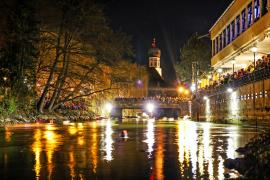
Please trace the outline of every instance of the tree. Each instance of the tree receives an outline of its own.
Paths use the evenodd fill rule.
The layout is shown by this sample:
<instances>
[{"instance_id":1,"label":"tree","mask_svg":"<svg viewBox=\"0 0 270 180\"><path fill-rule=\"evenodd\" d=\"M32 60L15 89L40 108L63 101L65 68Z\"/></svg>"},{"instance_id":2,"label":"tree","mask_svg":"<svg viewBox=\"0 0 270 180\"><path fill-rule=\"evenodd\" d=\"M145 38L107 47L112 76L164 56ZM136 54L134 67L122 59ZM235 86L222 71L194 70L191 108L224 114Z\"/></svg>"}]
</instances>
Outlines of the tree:
<instances>
[{"instance_id":1,"label":"tree","mask_svg":"<svg viewBox=\"0 0 270 180\"><path fill-rule=\"evenodd\" d=\"M192 62L197 62L199 69L199 74L201 74L206 71L209 71L210 66L211 52L211 45L209 41L205 39L201 38L196 34L193 34L187 41L180 50L180 60L176 65L176 70L177 74L183 83L184 82L190 82L192 78Z\"/></svg>"},{"instance_id":2,"label":"tree","mask_svg":"<svg viewBox=\"0 0 270 180\"><path fill-rule=\"evenodd\" d=\"M33 99L35 92L33 91L36 80L36 75L35 70L38 54L37 46L39 39L39 22L37 18L36 8L38 1L34 0L13 0L11 1L3 0L0 5L2 13L1 18L5 23L2 24L3 28L4 43L1 49L1 58L0 65L3 75L7 78L6 82L8 82L11 89L10 95L16 97L18 101L25 105L26 101L25 100Z\"/></svg>"},{"instance_id":3,"label":"tree","mask_svg":"<svg viewBox=\"0 0 270 180\"><path fill-rule=\"evenodd\" d=\"M106 22L106 19L100 7L92 1L82 0L60 0L55 3L52 2L44 6L53 9L49 12L56 12L51 23L44 23L42 34L44 39L42 47L46 58L50 55L53 60L45 61L40 58L39 68L46 71L47 76L45 76L46 82L42 85L43 89L38 104L38 110L43 113L44 107L51 111L57 108L60 104L88 96L111 89L111 84L104 82L104 78L100 78L99 75L102 76L108 72L106 66L112 65L116 61L132 54L132 49L129 42L130 38L121 33L117 33L113 32ZM40 65L44 64L49 68L44 68ZM92 86L101 87L94 90ZM44 106L47 100L47 107ZM45 18L44 22L49 18ZM101 84L104 86L99 86Z\"/></svg>"}]
</instances>

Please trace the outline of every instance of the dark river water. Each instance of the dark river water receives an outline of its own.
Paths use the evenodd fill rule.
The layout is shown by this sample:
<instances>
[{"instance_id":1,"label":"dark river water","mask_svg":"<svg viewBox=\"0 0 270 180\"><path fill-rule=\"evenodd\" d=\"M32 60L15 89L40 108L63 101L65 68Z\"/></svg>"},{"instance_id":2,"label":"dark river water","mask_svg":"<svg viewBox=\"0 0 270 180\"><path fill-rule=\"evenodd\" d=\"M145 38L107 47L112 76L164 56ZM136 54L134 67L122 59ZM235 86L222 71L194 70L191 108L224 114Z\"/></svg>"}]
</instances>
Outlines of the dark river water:
<instances>
[{"instance_id":1,"label":"dark river water","mask_svg":"<svg viewBox=\"0 0 270 180\"><path fill-rule=\"evenodd\" d=\"M174 122L149 120L147 121L128 121L120 123L116 121L106 120L87 123L78 123L59 126L60 125L40 124L7 126L7 127L0 129L0 179L69 179L128 180L162 180L166 179L170 180L185 179L224 179L224 173L228 173L223 165L224 159L237 157L236 148L245 144L257 133L255 128L242 127L235 125L222 125L207 123L200 123L189 121L172 121ZM128 131L128 138L121 138L119 135L123 129Z\"/></svg>"}]
</instances>

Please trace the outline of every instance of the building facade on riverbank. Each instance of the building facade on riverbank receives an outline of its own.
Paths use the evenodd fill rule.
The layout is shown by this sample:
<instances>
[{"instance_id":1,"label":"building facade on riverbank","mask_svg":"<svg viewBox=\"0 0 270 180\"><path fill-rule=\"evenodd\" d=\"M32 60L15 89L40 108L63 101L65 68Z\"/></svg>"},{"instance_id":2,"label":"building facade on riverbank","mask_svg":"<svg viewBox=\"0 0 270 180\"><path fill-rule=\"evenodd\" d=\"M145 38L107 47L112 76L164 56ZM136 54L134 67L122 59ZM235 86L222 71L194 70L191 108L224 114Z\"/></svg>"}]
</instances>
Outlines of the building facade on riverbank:
<instances>
[{"instance_id":1,"label":"building facade on riverbank","mask_svg":"<svg viewBox=\"0 0 270 180\"><path fill-rule=\"evenodd\" d=\"M209 31L212 42L212 55L211 64L214 70L209 74L207 79L200 82L204 82L194 103L193 110L193 115L200 119L205 119L211 121L222 120L237 123L248 120L258 123L267 122L270 118L270 101L269 97L270 89L270 0L234 0Z\"/></svg>"}]
</instances>

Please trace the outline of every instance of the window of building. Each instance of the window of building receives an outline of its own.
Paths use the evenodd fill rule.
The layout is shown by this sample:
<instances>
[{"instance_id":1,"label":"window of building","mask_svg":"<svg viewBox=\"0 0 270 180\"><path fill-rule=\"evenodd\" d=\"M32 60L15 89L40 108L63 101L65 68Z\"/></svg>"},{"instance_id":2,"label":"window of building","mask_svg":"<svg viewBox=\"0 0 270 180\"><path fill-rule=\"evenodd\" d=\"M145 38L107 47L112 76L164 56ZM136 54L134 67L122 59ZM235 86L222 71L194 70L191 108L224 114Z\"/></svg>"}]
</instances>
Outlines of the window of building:
<instances>
[{"instance_id":1,"label":"window of building","mask_svg":"<svg viewBox=\"0 0 270 180\"><path fill-rule=\"evenodd\" d=\"M235 38L235 21L232 21L231 26L231 40L232 42Z\"/></svg>"},{"instance_id":2,"label":"window of building","mask_svg":"<svg viewBox=\"0 0 270 180\"><path fill-rule=\"evenodd\" d=\"M242 31L243 33L246 29L246 9L244 9L241 14L242 14Z\"/></svg>"},{"instance_id":3,"label":"window of building","mask_svg":"<svg viewBox=\"0 0 270 180\"><path fill-rule=\"evenodd\" d=\"M222 34L223 38L223 49L226 45L226 30L224 30Z\"/></svg>"},{"instance_id":4,"label":"window of building","mask_svg":"<svg viewBox=\"0 0 270 180\"><path fill-rule=\"evenodd\" d=\"M217 54L219 50L218 45L219 45L218 42L218 38L217 36L215 43L216 43L215 48L216 46L216 52Z\"/></svg>"},{"instance_id":5,"label":"window of building","mask_svg":"<svg viewBox=\"0 0 270 180\"><path fill-rule=\"evenodd\" d=\"M222 34L220 34L219 37L219 51L221 51L222 47Z\"/></svg>"},{"instance_id":6,"label":"window of building","mask_svg":"<svg viewBox=\"0 0 270 180\"><path fill-rule=\"evenodd\" d=\"M252 4L251 2L248 6L248 24L247 24L249 28L251 26L252 22Z\"/></svg>"},{"instance_id":7,"label":"window of building","mask_svg":"<svg viewBox=\"0 0 270 180\"><path fill-rule=\"evenodd\" d=\"M236 35L239 36L241 32L241 25L240 20L240 16L239 14L236 18Z\"/></svg>"},{"instance_id":8,"label":"window of building","mask_svg":"<svg viewBox=\"0 0 270 180\"><path fill-rule=\"evenodd\" d=\"M254 0L254 20L256 20L260 18L260 0Z\"/></svg>"},{"instance_id":9,"label":"window of building","mask_svg":"<svg viewBox=\"0 0 270 180\"><path fill-rule=\"evenodd\" d=\"M230 26L227 26L227 33L226 31L227 35L227 43L228 45L231 41L231 35L230 30Z\"/></svg>"},{"instance_id":10,"label":"window of building","mask_svg":"<svg viewBox=\"0 0 270 180\"><path fill-rule=\"evenodd\" d=\"M265 15L268 11L267 3L269 3L267 1L269 0L262 0L262 15Z\"/></svg>"}]
</instances>

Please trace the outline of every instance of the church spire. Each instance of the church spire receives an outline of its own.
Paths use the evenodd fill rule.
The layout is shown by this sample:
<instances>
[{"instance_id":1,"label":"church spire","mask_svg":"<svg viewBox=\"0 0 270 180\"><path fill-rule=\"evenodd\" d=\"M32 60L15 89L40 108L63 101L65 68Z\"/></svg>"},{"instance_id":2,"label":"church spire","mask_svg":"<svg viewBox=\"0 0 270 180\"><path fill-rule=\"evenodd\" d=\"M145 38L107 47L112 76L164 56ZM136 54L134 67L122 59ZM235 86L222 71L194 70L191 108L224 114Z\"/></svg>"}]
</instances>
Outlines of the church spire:
<instances>
[{"instance_id":1,"label":"church spire","mask_svg":"<svg viewBox=\"0 0 270 180\"><path fill-rule=\"evenodd\" d=\"M152 41L152 46L149 50L148 53L149 63L149 67L154 68L155 68L155 69L159 74L162 78L162 70L160 66L160 62L161 52L159 48L158 48L156 44L156 40L154 37Z\"/></svg>"},{"instance_id":2,"label":"church spire","mask_svg":"<svg viewBox=\"0 0 270 180\"><path fill-rule=\"evenodd\" d=\"M156 44L156 40L157 39L153 38L152 43L152 48L156 48L157 47Z\"/></svg>"}]
</instances>

